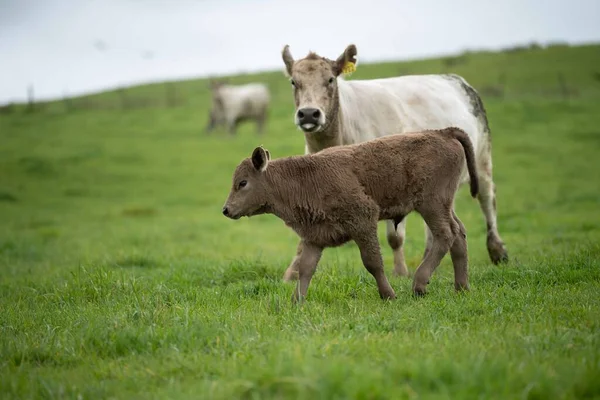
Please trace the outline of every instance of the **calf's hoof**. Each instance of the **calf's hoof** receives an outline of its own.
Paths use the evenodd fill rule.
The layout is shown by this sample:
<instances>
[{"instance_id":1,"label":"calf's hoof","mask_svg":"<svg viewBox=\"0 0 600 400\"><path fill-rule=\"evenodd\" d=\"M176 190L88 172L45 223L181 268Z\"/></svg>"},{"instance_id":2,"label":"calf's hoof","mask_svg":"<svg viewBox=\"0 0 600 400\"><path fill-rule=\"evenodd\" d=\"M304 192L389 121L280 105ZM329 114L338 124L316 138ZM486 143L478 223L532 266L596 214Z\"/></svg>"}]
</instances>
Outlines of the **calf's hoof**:
<instances>
[{"instance_id":1,"label":"calf's hoof","mask_svg":"<svg viewBox=\"0 0 600 400\"><path fill-rule=\"evenodd\" d=\"M466 292L470 290L469 285L468 283L461 283L455 282L455 290L458 292Z\"/></svg>"},{"instance_id":2,"label":"calf's hoof","mask_svg":"<svg viewBox=\"0 0 600 400\"><path fill-rule=\"evenodd\" d=\"M428 280L424 283L421 281L414 280L413 284L413 288L412 286L414 296L421 297L419 296L424 296L427 292L426 287L428 283L429 285L429 280Z\"/></svg>"},{"instance_id":3,"label":"calf's hoof","mask_svg":"<svg viewBox=\"0 0 600 400\"><path fill-rule=\"evenodd\" d=\"M390 288L391 289L381 292L380 291L380 295L381 299L386 300L392 300L396 299L396 296L394 291Z\"/></svg>"},{"instance_id":4,"label":"calf's hoof","mask_svg":"<svg viewBox=\"0 0 600 400\"><path fill-rule=\"evenodd\" d=\"M503 242L497 239L488 236L487 245L489 256L493 264L497 265L501 263L508 263L509 259L508 253L505 246Z\"/></svg>"}]
</instances>

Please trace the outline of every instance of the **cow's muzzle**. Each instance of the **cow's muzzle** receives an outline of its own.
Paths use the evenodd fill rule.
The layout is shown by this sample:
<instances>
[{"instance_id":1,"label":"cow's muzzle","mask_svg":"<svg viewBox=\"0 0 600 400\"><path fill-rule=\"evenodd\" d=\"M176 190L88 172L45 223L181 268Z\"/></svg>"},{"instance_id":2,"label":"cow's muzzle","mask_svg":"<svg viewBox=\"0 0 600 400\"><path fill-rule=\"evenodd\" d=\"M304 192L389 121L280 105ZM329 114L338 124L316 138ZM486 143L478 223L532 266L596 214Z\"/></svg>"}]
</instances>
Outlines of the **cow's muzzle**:
<instances>
[{"instance_id":1,"label":"cow's muzzle","mask_svg":"<svg viewBox=\"0 0 600 400\"><path fill-rule=\"evenodd\" d=\"M299 109L296 113L296 125L301 128L305 132L314 132L320 129L324 123L324 114L317 108L313 108L307 107Z\"/></svg>"}]
</instances>

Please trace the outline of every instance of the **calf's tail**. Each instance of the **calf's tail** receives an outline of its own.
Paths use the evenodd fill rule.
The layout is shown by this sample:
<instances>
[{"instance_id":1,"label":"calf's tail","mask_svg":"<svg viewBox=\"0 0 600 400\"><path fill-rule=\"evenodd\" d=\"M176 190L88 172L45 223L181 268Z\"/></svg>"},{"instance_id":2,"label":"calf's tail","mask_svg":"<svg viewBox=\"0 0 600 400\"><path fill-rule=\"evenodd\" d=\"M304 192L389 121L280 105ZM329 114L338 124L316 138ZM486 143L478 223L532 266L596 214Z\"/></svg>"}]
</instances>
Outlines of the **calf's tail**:
<instances>
[{"instance_id":1,"label":"calf's tail","mask_svg":"<svg viewBox=\"0 0 600 400\"><path fill-rule=\"evenodd\" d=\"M479 191L478 173L477 171L476 162L472 143L468 135L461 129L454 127L443 130L448 134L460 142L464 150L465 155L466 159L467 167L470 179L470 191L473 198L475 198Z\"/></svg>"}]
</instances>

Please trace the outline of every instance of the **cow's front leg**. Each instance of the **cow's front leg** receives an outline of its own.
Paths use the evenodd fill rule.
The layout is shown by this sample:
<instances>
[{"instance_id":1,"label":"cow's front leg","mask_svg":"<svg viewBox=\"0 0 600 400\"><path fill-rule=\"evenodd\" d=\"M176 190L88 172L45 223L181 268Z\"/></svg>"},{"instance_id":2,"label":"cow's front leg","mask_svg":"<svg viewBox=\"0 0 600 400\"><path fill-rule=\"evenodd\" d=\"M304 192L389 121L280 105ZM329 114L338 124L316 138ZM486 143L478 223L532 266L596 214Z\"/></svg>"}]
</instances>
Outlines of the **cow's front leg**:
<instances>
[{"instance_id":1,"label":"cow's front leg","mask_svg":"<svg viewBox=\"0 0 600 400\"><path fill-rule=\"evenodd\" d=\"M238 125L234 122L229 122L228 125L228 133L233 136L236 132L236 125Z\"/></svg>"},{"instance_id":2,"label":"cow's front leg","mask_svg":"<svg viewBox=\"0 0 600 400\"><path fill-rule=\"evenodd\" d=\"M261 135L264 133L266 118L267 120L267 112L265 111L259 115L257 119L257 132L260 136Z\"/></svg>"},{"instance_id":3,"label":"cow's front leg","mask_svg":"<svg viewBox=\"0 0 600 400\"><path fill-rule=\"evenodd\" d=\"M403 219L396 228L393 221L389 220L386 221L387 239L388 243L393 250L394 266L393 274L397 276L410 276L406 264L403 248L406 224L406 219Z\"/></svg>"},{"instance_id":4,"label":"cow's front leg","mask_svg":"<svg viewBox=\"0 0 600 400\"><path fill-rule=\"evenodd\" d=\"M424 223L425 239L425 244L424 248L423 259L427 256L427 254L431 249L433 242L433 235L426 223Z\"/></svg>"}]
</instances>

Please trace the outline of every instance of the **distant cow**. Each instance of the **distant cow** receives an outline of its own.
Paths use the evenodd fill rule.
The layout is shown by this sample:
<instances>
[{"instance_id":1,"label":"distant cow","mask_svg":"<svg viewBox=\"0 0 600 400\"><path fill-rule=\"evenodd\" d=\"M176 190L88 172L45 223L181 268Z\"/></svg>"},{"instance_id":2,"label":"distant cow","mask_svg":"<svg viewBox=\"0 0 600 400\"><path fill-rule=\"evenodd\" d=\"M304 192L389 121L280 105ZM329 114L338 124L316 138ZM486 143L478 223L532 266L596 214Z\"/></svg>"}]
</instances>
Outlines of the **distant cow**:
<instances>
[{"instance_id":1,"label":"distant cow","mask_svg":"<svg viewBox=\"0 0 600 400\"><path fill-rule=\"evenodd\" d=\"M331 60L311 52L304 59L294 60L287 44L281 54L292 86L295 103L295 123L304 133L306 155L333 146L352 144L391 134L442 128L453 126L459 127L469 135L474 147L479 171L479 202L487 223L487 246L490 258L495 263L508 260L508 254L497 229L495 187L492 177L491 137L485 109L477 92L462 78L456 75L417 75L380 79L346 81L340 76L355 69L357 48L350 44L336 60ZM392 221L387 221L387 239L394 252L394 274L408 276L402 247L405 235L405 221L395 227ZM284 277L287 281L295 276L293 260ZM432 244L431 231L426 227L426 253ZM464 168L461 183L470 180ZM299 242L296 258L301 256L303 244Z\"/></svg>"},{"instance_id":2,"label":"distant cow","mask_svg":"<svg viewBox=\"0 0 600 400\"><path fill-rule=\"evenodd\" d=\"M458 128L448 128L444 130L392 135L349 146L334 146L315 154L287 157L271 161L269 152L261 147L256 148L251 156L240 163L234 172L231 190L223 208L223 215L233 219L267 213L273 214L280 218L300 236L304 248L292 267L299 271L299 279L293 300L306 296L308 287L324 248L339 246L353 239L359 248L363 264L376 280L380 296L384 298L395 298L395 294L385 275L377 234L377 221L384 219L392 220L395 225L399 225L410 212L416 211L421 215L432 232L432 246L414 275L413 290L416 295L424 294L430 278L444 256L450 251L454 266L456 290L468 289L468 260L465 228L454 212L454 197L459 185L463 166L467 166L472 196L476 197L478 190L477 168L472 145L467 134Z\"/></svg>"},{"instance_id":3,"label":"distant cow","mask_svg":"<svg viewBox=\"0 0 600 400\"><path fill-rule=\"evenodd\" d=\"M248 120L254 120L257 125L257 132L261 135L264 131L264 127L267 116L270 100L270 94L266 85L259 83L251 83L243 85L230 85L215 81L211 81L210 86L212 97L212 106L209 116L209 122L205 132L209 133L217 126L224 124L229 133L234 134L239 123Z\"/></svg>"}]
</instances>

